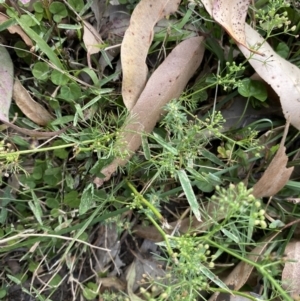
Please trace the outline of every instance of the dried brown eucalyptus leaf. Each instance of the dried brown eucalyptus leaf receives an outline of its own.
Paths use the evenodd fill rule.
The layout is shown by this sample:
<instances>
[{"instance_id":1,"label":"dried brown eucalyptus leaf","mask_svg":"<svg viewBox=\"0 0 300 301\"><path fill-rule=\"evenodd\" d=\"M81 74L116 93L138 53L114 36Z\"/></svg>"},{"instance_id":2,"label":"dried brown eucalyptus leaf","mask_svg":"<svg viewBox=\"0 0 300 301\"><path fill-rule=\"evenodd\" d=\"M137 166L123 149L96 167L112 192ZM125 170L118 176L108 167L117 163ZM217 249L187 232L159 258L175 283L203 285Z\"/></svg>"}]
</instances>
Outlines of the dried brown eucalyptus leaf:
<instances>
[{"instance_id":1,"label":"dried brown eucalyptus leaf","mask_svg":"<svg viewBox=\"0 0 300 301\"><path fill-rule=\"evenodd\" d=\"M263 175L258 182L254 185L253 190L253 195L258 198L263 197L272 196L274 195L283 188L289 179L293 171L294 167L286 168L286 166L288 159L287 155L285 153L286 148L284 146L280 146L280 147L266 170Z\"/></svg>"},{"instance_id":2,"label":"dried brown eucalyptus leaf","mask_svg":"<svg viewBox=\"0 0 300 301\"><path fill-rule=\"evenodd\" d=\"M284 116L295 127L300 131L300 70L297 66L292 64L277 54L259 33L246 23L245 24L246 47L238 43L237 45L241 51L258 74L265 82L269 84L272 88L279 96ZM210 15L213 15L213 6L214 0L202 0L203 4ZM264 57L263 57L257 53L264 53Z\"/></svg>"},{"instance_id":3,"label":"dried brown eucalyptus leaf","mask_svg":"<svg viewBox=\"0 0 300 301\"><path fill-rule=\"evenodd\" d=\"M284 288L285 289L293 296L299 296L300 292L300 242L298 241L294 241L288 243L285 250L285 256L286 254L284 268L282 272L282 284Z\"/></svg>"},{"instance_id":4,"label":"dried brown eucalyptus leaf","mask_svg":"<svg viewBox=\"0 0 300 301\"><path fill-rule=\"evenodd\" d=\"M135 8L132 14L129 27L126 31L124 37L121 47L121 58L123 74L122 93L124 103L129 110L132 109L137 100L144 88L147 80L148 69L146 63L146 58L153 39L154 27L159 20L176 11L180 2L179 0L141 0Z\"/></svg>"},{"instance_id":5,"label":"dried brown eucalyptus leaf","mask_svg":"<svg viewBox=\"0 0 300 301\"><path fill-rule=\"evenodd\" d=\"M33 100L28 92L23 86L20 81L16 78L14 83L13 90L13 97L17 105L24 114L25 115L31 120L37 124L40 125L44 126L48 124L53 119L49 112L43 107L38 103Z\"/></svg>"},{"instance_id":6,"label":"dried brown eucalyptus leaf","mask_svg":"<svg viewBox=\"0 0 300 301\"><path fill-rule=\"evenodd\" d=\"M213 3L212 13L213 17L227 32L236 42L241 44L247 47L246 43L245 30L245 21L247 13L251 0L215 0Z\"/></svg>"},{"instance_id":7,"label":"dried brown eucalyptus leaf","mask_svg":"<svg viewBox=\"0 0 300 301\"><path fill-rule=\"evenodd\" d=\"M279 96L283 112L286 119L295 127L300 131L300 70L297 66L292 64L277 54L265 40L252 28L247 23L245 28L246 32L247 44L254 48L255 46L261 52L265 54L263 58L259 55L252 53L247 49L239 44L238 46L249 62L262 79L269 84L278 95Z\"/></svg>"},{"instance_id":8,"label":"dried brown eucalyptus leaf","mask_svg":"<svg viewBox=\"0 0 300 301\"><path fill-rule=\"evenodd\" d=\"M286 136L288 129L288 125L287 123L285 130L280 146L276 154L260 179L253 187L253 195L258 198L263 197L272 196L274 195L283 188L289 179L295 167L285 168L288 161L288 158L285 152L286 150L284 144Z\"/></svg>"},{"instance_id":9,"label":"dried brown eucalyptus leaf","mask_svg":"<svg viewBox=\"0 0 300 301\"><path fill-rule=\"evenodd\" d=\"M203 58L204 50L203 37L195 37L186 40L177 45L165 60L152 75L136 104L131 111L120 134L120 138L116 145L122 153L126 152L128 155L122 158L117 158L108 166L101 171L105 179L96 178L94 182L98 187L102 185L104 181L109 179L118 166L124 166L133 154L141 145L141 135L144 133L150 133L161 116L163 112L163 107L171 100L179 97L191 77L195 72L199 66Z\"/></svg>"}]
</instances>

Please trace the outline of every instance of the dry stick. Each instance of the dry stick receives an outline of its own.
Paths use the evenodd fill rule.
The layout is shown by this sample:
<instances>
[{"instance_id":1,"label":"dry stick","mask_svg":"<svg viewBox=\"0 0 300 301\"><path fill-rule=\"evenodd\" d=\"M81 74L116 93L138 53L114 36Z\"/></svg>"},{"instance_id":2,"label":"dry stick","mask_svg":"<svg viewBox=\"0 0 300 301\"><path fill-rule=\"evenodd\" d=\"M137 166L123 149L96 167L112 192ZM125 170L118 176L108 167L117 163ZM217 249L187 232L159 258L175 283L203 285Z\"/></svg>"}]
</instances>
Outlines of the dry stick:
<instances>
[{"instance_id":1,"label":"dry stick","mask_svg":"<svg viewBox=\"0 0 300 301\"><path fill-rule=\"evenodd\" d=\"M49 132L41 132L33 130L25 129L18 126L14 124L4 120L0 118L0 122L1 122L7 126L19 132L20 133L30 136L30 137L38 139L38 140L43 139L48 139L52 137L57 136L65 132L68 127L57 131Z\"/></svg>"}]
</instances>

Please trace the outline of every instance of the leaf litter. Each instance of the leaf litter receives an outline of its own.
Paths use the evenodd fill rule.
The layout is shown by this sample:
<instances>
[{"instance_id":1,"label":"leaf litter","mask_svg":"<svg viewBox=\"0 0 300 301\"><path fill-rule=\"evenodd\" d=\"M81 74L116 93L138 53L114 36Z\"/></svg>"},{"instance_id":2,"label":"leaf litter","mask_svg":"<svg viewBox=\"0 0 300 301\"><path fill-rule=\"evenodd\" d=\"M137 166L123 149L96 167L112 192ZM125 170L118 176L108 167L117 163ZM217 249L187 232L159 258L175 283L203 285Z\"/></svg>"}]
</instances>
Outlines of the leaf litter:
<instances>
[{"instance_id":1,"label":"leaf litter","mask_svg":"<svg viewBox=\"0 0 300 301\"><path fill-rule=\"evenodd\" d=\"M142 84L138 85L135 97L125 99L127 93L123 91L124 102L130 113L121 130L120 138L114 146L127 155L125 157L116 159L112 164L102 170L105 179L96 178L95 183L100 187L104 180L108 180L117 167L125 165L141 144L141 138L144 133L149 134L164 113L163 106L173 98L179 97L189 80L201 63L204 50L203 39L198 37L190 39L178 44L162 64L158 67L147 83L147 75L148 71L145 62L151 42L146 45L142 57L140 68L131 72L139 80L140 74ZM111 250L107 253L101 251L93 253L98 261L92 266L93 272L101 273L109 270L107 277L98 279L103 286L124 291L126 282L114 277L122 263L119 257L120 251L119 237L116 226L109 229L101 225L98 232L99 240L95 241L95 245L104 245ZM238 7L238 1L220 1L214 1L214 19L220 23L238 44L248 50L248 57L250 61L262 50L259 44L255 51L251 50L258 43L249 43L247 32L254 36L250 29L246 28L246 35L243 30L244 21L239 23L240 27L233 22L237 17L243 21L247 11L246 7ZM286 183L289 178L293 168L286 168L287 160L283 139L276 155L262 178L273 178L277 170L281 171L279 180L271 184L260 180L254 187L254 196L271 196L277 193ZM139 258L142 252L141 250L129 267L127 274L127 292L131 300L142 300L135 291L140 285L137 280L142 278L141 273L149 273L153 271L159 275L159 263L152 258ZM37 105L30 96L26 89L17 82L18 89L16 94L28 94L20 108L27 117L40 125L46 125L53 117L41 106L42 113L35 112ZM190 232L199 234L208 230L211 223L224 219L224 211L213 220L204 218L202 223L194 218L188 218L171 223L174 229L179 229L178 235L183 235ZM252 272L254 266L240 262L224 282L233 289L238 290L244 285ZM142 229L140 225L133 228L138 236L158 242L162 237L156 228L147 226ZM247 256L255 263L274 235L263 242ZM85 36L84 40L88 56L99 51L97 43L93 38ZM296 116L290 116L297 113L297 105L291 107L283 106L286 110L285 115L288 119L292 118L292 124L297 127ZM291 65L283 64L286 68L283 72L291 73L295 86L298 74ZM150 41L153 36L153 24L158 23L152 18L147 32ZM296 277L296 273L289 270L282 279L284 282L287 277ZM292 259L295 255L295 250L299 247L292 246L286 251L291 254ZM281 61L275 57L275 69L280 72ZM123 65L123 85L126 80L126 66ZM97 16L97 30L101 27L101 17ZM262 62L267 62L261 55L254 58ZM229 300L246 300L231 295ZM226 11L230 11L229 15L217 15L221 11ZM158 19L166 16L165 12L154 16ZM279 81L274 81L273 88L282 82L280 77ZM16 126L3 119L4 123L12 127ZM248 1L240 1L244 6L249 5ZM135 83L130 83L128 87L135 87ZM215 294L212 300L220 300ZM96 1L94 1L94 12L97 8ZM268 76L261 76L267 82ZM139 3L151 3L145 0ZM203 1L210 5L212 1ZM214 212L219 208L217 203ZM273 50L268 53L272 57ZM89 60L89 67L93 64ZM260 75L265 73L257 71ZM283 89L286 94L288 89ZM172 71L168 75L167 70ZM172 6L171 12L175 11ZM119 4L118 0L113 2ZM140 21L141 17L135 20ZM103 0L99 5L103 5ZM135 43L131 42L131 46Z\"/></svg>"}]
</instances>

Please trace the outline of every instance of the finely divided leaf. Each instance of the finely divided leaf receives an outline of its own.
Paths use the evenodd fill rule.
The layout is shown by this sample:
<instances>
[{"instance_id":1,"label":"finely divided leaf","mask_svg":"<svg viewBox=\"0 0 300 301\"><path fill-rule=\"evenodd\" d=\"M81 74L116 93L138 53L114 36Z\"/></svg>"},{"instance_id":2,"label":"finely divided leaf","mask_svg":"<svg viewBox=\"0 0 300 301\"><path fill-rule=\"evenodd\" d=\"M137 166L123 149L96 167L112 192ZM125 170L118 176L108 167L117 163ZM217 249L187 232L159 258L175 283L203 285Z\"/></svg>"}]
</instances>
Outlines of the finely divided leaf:
<instances>
[{"instance_id":1,"label":"finely divided leaf","mask_svg":"<svg viewBox=\"0 0 300 301\"><path fill-rule=\"evenodd\" d=\"M121 58L123 75L122 92L124 103L129 110L133 107L144 88L147 80L148 69L146 63L146 59L153 37L153 32L155 24L161 19L177 10L180 2L179 0L142 0L135 8L132 14L129 27L126 31L121 47Z\"/></svg>"},{"instance_id":2,"label":"finely divided leaf","mask_svg":"<svg viewBox=\"0 0 300 301\"><path fill-rule=\"evenodd\" d=\"M203 37L196 37L185 40L176 46L166 59L157 69L152 75L139 99L131 111L120 134L120 138L116 145L122 153L127 152L127 156L115 159L112 163L100 172L106 177L103 179L97 178L93 181L98 187L102 185L104 181L108 180L113 172L115 172L118 166L124 166L136 150L140 147L142 139L141 138L142 133L150 133L161 116L163 112L163 107L171 100L180 96L187 83L199 66L202 60L204 52Z\"/></svg>"}]
</instances>

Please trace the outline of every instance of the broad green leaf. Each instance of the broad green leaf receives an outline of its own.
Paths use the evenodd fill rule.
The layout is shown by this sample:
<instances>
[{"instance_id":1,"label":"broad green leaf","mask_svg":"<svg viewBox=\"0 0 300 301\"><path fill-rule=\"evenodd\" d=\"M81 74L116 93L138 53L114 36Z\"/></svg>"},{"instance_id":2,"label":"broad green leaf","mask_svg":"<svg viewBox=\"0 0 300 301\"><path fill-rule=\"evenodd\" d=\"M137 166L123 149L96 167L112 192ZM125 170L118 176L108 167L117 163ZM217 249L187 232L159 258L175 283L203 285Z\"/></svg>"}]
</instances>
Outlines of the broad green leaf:
<instances>
[{"instance_id":1,"label":"broad green leaf","mask_svg":"<svg viewBox=\"0 0 300 301\"><path fill-rule=\"evenodd\" d=\"M98 290L97 284L95 283L90 282L87 284L88 285L83 287L83 291L82 292L84 297L88 300L94 300L99 293L97 290Z\"/></svg>"},{"instance_id":2,"label":"broad green leaf","mask_svg":"<svg viewBox=\"0 0 300 301\"><path fill-rule=\"evenodd\" d=\"M61 159L65 159L68 158L69 154L69 152L64 148L58 148L54 150L53 153L55 156ZM54 140L53 147L58 146L65 145L65 142L62 140L56 140L55 142Z\"/></svg>"},{"instance_id":3,"label":"broad green leaf","mask_svg":"<svg viewBox=\"0 0 300 301\"><path fill-rule=\"evenodd\" d=\"M58 70L53 70L51 74L51 80L53 83L54 84L59 86L63 86L67 84L69 80L68 76Z\"/></svg>"},{"instance_id":4,"label":"broad green leaf","mask_svg":"<svg viewBox=\"0 0 300 301\"><path fill-rule=\"evenodd\" d=\"M66 85L61 88L60 92L59 97L65 100L70 101L78 102L81 96L82 95L80 86L78 84L74 83L70 83L69 85Z\"/></svg>"},{"instance_id":5,"label":"broad green leaf","mask_svg":"<svg viewBox=\"0 0 300 301\"><path fill-rule=\"evenodd\" d=\"M73 190L66 194L65 195L63 202L71 208L78 208L80 204L80 200L77 191Z\"/></svg>"},{"instance_id":6,"label":"broad green leaf","mask_svg":"<svg viewBox=\"0 0 300 301\"><path fill-rule=\"evenodd\" d=\"M43 212L41 207L40 202L35 193L33 192L35 191L31 191L31 193L33 201L30 201L28 202L29 206L33 213L35 217L41 226L43 225L42 216L43 218Z\"/></svg>"},{"instance_id":7,"label":"broad green leaf","mask_svg":"<svg viewBox=\"0 0 300 301\"><path fill-rule=\"evenodd\" d=\"M153 133L154 139L162 146L167 150L173 154L173 155L177 155L178 154L178 150L174 147L172 146L163 139L162 137L155 133Z\"/></svg>"},{"instance_id":8,"label":"broad green leaf","mask_svg":"<svg viewBox=\"0 0 300 301\"><path fill-rule=\"evenodd\" d=\"M82 0L68 0L68 2L76 12L80 12L83 9L84 5L84 1Z\"/></svg>"}]
</instances>

